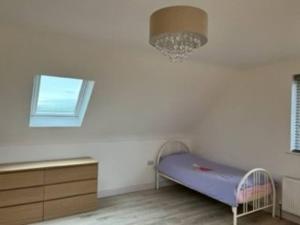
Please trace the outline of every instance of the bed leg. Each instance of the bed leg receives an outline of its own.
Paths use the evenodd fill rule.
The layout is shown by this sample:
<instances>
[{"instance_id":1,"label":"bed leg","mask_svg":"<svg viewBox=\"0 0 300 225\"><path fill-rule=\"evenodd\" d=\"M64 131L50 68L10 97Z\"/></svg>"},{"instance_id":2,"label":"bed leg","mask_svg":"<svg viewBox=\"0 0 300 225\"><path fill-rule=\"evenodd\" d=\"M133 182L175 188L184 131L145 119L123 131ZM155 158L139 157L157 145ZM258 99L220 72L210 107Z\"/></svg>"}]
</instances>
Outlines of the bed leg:
<instances>
[{"instance_id":1,"label":"bed leg","mask_svg":"<svg viewBox=\"0 0 300 225\"><path fill-rule=\"evenodd\" d=\"M233 217L233 225L237 225L237 207L232 207Z\"/></svg>"},{"instance_id":2,"label":"bed leg","mask_svg":"<svg viewBox=\"0 0 300 225\"><path fill-rule=\"evenodd\" d=\"M273 203L272 212L272 217L275 218L276 216L276 203Z\"/></svg>"},{"instance_id":3,"label":"bed leg","mask_svg":"<svg viewBox=\"0 0 300 225\"><path fill-rule=\"evenodd\" d=\"M156 172L156 180L155 178L156 182L156 190L159 190L160 187L160 183L159 174L160 173Z\"/></svg>"},{"instance_id":4,"label":"bed leg","mask_svg":"<svg viewBox=\"0 0 300 225\"><path fill-rule=\"evenodd\" d=\"M272 213L272 217L275 218L276 216L276 203L277 205L276 199L277 201L276 197L276 193L273 189L273 200Z\"/></svg>"}]
</instances>

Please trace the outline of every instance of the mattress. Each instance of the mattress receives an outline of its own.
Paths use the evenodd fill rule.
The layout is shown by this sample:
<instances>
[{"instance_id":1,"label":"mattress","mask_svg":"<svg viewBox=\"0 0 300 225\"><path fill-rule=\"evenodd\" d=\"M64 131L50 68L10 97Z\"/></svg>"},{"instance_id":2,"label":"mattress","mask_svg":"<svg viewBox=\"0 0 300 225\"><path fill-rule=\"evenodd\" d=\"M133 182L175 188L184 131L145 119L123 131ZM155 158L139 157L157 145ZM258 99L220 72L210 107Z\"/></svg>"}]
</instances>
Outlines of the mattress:
<instances>
[{"instance_id":1,"label":"mattress","mask_svg":"<svg viewBox=\"0 0 300 225\"><path fill-rule=\"evenodd\" d=\"M248 186L240 192L239 196L236 195L236 190L240 181L246 173L246 171L235 168L210 161L190 153L182 153L178 154L173 154L162 158L158 166L158 171L180 182L185 186L231 206L235 207L240 203L253 200L254 196L254 190L251 177L247 183ZM271 193L271 187L269 183L265 184L263 182L255 189L259 191L259 195L255 195L258 197L264 196L266 192Z\"/></svg>"}]
</instances>

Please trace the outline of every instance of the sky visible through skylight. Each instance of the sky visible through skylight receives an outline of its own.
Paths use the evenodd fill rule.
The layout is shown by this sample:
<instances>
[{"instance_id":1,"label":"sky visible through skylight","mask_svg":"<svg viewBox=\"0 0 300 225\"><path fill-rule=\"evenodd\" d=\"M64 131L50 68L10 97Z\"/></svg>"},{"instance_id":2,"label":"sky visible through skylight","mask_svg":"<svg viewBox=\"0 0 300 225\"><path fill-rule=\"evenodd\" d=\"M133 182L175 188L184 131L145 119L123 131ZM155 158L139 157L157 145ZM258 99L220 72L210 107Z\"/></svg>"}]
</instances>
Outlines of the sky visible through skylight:
<instances>
[{"instance_id":1,"label":"sky visible through skylight","mask_svg":"<svg viewBox=\"0 0 300 225\"><path fill-rule=\"evenodd\" d=\"M75 112L80 92L82 86L83 80L79 79L61 77L42 75L40 79L40 86L37 105L37 113L46 114L46 113L69 114L74 114Z\"/></svg>"}]
</instances>

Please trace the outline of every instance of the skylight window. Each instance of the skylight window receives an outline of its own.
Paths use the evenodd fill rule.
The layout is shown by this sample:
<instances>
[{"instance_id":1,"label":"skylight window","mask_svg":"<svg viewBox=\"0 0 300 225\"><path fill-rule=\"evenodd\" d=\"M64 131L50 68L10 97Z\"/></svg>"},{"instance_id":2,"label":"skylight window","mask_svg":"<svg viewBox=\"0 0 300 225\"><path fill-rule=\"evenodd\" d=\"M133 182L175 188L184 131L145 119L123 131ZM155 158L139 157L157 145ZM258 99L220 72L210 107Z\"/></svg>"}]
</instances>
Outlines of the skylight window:
<instances>
[{"instance_id":1,"label":"skylight window","mask_svg":"<svg viewBox=\"0 0 300 225\"><path fill-rule=\"evenodd\" d=\"M94 84L94 81L90 81L79 79L46 75L39 75L35 77L33 91L31 107L30 123L30 127L80 127L82 123L92 92Z\"/></svg>"}]
</instances>

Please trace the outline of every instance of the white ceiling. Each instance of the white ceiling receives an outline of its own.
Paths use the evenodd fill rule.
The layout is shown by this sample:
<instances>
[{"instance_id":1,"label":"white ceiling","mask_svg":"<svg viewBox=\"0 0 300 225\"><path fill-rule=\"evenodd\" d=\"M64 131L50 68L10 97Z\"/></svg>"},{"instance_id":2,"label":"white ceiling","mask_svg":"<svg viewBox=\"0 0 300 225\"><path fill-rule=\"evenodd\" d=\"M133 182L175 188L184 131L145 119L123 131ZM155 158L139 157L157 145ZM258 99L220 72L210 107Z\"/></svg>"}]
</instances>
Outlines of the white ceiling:
<instances>
[{"instance_id":1,"label":"white ceiling","mask_svg":"<svg viewBox=\"0 0 300 225\"><path fill-rule=\"evenodd\" d=\"M102 42L108 41L129 44L145 51L156 51L148 45L148 20L151 13L158 8L171 5L181 4L197 6L207 11L209 15L209 42L190 58L194 60L244 67L297 57L300 55L300 0L188 0L184 1L172 0L0 0L0 23L18 25L73 35L77 37Z\"/></svg>"}]
</instances>

